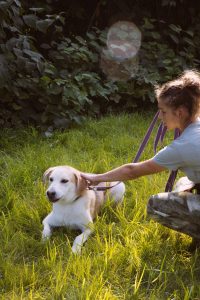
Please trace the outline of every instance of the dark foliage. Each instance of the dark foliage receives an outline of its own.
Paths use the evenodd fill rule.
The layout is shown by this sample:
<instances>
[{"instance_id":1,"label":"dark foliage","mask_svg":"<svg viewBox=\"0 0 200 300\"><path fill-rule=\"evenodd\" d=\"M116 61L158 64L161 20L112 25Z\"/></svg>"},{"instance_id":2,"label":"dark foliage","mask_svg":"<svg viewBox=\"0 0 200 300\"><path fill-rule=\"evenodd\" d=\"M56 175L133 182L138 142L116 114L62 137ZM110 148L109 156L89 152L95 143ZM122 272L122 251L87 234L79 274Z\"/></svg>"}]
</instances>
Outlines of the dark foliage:
<instances>
[{"instance_id":1,"label":"dark foliage","mask_svg":"<svg viewBox=\"0 0 200 300\"><path fill-rule=\"evenodd\" d=\"M165 81L180 73L184 68L199 67L199 33L200 21L197 8L199 4L190 2L190 6L187 10L187 2L183 0L176 1L170 0L154 1L151 5L145 1L121 1L117 0L107 1L64 1L58 0L34 1L34 4L24 0L8 0L0 2L0 109L0 124L6 126L15 126L29 123L43 127L53 126L54 127L65 128L82 121L86 115L99 116L110 111L131 111L138 107L154 102L153 88L156 83ZM142 32L142 44L139 54L139 67L135 77L128 81L114 82L105 77L99 66L100 54L105 44L107 27L114 22L122 19L135 22Z\"/></svg>"}]
</instances>

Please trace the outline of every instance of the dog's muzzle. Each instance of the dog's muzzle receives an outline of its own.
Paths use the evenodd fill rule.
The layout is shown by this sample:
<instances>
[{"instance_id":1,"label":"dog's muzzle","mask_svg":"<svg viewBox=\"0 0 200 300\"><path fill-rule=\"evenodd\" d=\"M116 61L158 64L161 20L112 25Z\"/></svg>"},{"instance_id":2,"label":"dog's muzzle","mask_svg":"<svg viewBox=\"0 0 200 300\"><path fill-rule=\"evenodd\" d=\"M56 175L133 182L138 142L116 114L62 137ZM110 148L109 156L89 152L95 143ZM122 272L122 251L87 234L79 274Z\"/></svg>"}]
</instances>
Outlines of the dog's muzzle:
<instances>
[{"instance_id":1,"label":"dog's muzzle","mask_svg":"<svg viewBox=\"0 0 200 300\"><path fill-rule=\"evenodd\" d=\"M52 191L54 192L47 191L47 196L49 200L50 201L54 203L56 202L61 198L57 198L56 196L56 192Z\"/></svg>"}]
</instances>

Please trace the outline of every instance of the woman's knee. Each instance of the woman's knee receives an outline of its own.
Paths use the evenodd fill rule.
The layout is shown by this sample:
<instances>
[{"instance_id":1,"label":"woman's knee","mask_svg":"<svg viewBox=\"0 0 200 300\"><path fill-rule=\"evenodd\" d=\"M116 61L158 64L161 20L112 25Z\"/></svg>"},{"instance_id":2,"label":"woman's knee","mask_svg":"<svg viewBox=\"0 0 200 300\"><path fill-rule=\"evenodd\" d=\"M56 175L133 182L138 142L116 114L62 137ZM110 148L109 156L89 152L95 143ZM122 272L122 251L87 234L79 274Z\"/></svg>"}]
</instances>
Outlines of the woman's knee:
<instances>
[{"instance_id":1,"label":"woman's knee","mask_svg":"<svg viewBox=\"0 0 200 300\"><path fill-rule=\"evenodd\" d=\"M155 211L160 212L164 212L165 203L168 199L169 201L169 193L160 193L158 194L152 195L149 199L147 205L147 214L151 215L156 213L155 212Z\"/></svg>"},{"instance_id":2,"label":"woman's knee","mask_svg":"<svg viewBox=\"0 0 200 300\"><path fill-rule=\"evenodd\" d=\"M178 216L183 214L183 216L188 209L187 202L187 197L185 193L165 192L164 193L160 193L155 195L152 195L149 200L147 206L147 214L152 218L157 220L157 221L161 219L165 219L165 220L170 217L177 217L178 219Z\"/></svg>"},{"instance_id":3,"label":"woman's knee","mask_svg":"<svg viewBox=\"0 0 200 300\"><path fill-rule=\"evenodd\" d=\"M147 207L147 215L151 218L161 223L167 224L176 223L181 223L183 225L184 222L190 223L195 222L196 224L200 224L200 195L196 195L188 192L171 192L167 193L161 193L151 196L148 202Z\"/></svg>"},{"instance_id":4,"label":"woman's knee","mask_svg":"<svg viewBox=\"0 0 200 300\"><path fill-rule=\"evenodd\" d=\"M149 217L161 224L175 230L186 234L196 238L200 239L200 195L196 195L188 192L184 192L178 193L170 192L172 193L162 193L155 195L151 196L148 202L147 207L147 213Z\"/></svg>"}]
</instances>

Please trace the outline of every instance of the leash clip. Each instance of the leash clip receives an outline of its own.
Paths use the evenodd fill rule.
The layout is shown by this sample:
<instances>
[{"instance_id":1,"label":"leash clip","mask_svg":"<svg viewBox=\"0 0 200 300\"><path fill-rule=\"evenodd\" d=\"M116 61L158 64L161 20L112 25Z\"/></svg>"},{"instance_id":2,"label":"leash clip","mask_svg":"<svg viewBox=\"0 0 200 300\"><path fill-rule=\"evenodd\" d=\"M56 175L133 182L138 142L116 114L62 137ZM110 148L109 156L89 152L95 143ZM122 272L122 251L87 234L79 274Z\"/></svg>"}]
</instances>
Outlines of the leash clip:
<instances>
[{"instance_id":1,"label":"leash clip","mask_svg":"<svg viewBox=\"0 0 200 300\"><path fill-rule=\"evenodd\" d=\"M105 191L114 187L121 183L121 181L118 181L118 182L112 185L108 186L88 186L87 188L88 190L99 191Z\"/></svg>"},{"instance_id":2,"label":"leash clip","mask_svg":"<svg viewBox=\"0 0 200 300\"><path fill-rule=\"evenodd\" d=\"M97 191L97 189L98 191L97 186L88 186L87 189L90 190Z\"/></svg>"}]
</instances>

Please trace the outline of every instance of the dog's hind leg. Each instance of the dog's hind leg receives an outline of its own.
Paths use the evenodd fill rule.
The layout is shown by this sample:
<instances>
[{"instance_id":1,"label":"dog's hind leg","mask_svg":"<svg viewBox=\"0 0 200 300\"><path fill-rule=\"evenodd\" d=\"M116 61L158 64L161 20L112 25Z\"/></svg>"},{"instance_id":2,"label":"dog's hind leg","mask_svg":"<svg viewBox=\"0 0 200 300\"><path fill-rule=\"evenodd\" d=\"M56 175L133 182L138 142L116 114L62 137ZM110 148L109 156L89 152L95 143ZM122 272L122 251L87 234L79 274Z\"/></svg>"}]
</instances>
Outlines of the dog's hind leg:
<instances>
[{"instance_id":1,"label":"dog's hind leg","mask_svg":"<svg viewBox=\"0 0 200 300\"><path fill-rule=\"evenodd\" d=\"M92 233L93 231L92 227L93 223L89 223L91 224L87 226L89 227L85 227L82 233L76 237L73 243L72 250L72 252L76 254L80 254L81 250L81 248L88 238Z\"/></svg>"},{"instance_id":2,"label":"dog's hind leg","mask_svg":"<svg viewBox=\"0 0 200 300\"><path fill-rule=\"evenodd\" d=\"M113 200L115 204L118 204L122 202L123 200L123 199L125 192L125 184L122 182L121 182L117 185L112 187L108 192L108 197Z\"/></svg>"}]
</instances>

